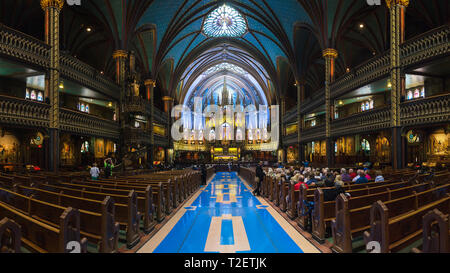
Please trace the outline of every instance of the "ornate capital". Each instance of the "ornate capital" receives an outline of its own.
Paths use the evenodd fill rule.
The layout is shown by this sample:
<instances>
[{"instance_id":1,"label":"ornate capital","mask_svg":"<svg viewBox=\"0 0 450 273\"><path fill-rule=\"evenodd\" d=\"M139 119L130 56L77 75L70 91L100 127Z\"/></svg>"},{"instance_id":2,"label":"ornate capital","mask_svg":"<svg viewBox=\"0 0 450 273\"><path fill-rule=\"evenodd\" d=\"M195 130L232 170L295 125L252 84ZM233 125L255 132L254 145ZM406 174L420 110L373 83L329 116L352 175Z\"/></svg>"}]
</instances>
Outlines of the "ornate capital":
<instances>
[{"instance_id":1,"label":"ornate capital","mask_svg":"<svg viewBox=\"0 0 450 273\"><path fill-rule=\"evenodd\" d=\"M44 11L48 8L52 7L57 8L60 10L62 9L64 4L64 0L41 0L41 6Z\"/></svg>"},{"instance_id":2,"label":"ornate capital","mask_svg":"<svg viewBox=\"0 0 450 273\"><path fill-rule=\"evenodd\" d=\"M168 96L164 96L162 99L164 102L169 101L174 101L174 99Z\"/></svg>"},{"instance_id":3,"label":"ornate capital","mask_svg":"<svg viewBox=\"0 0 450 273\"><path fill-rule=\"evenodd\" d=\"M128 55L127 51L123 50L118 50L114 51L112 56L113 56L114 59L120 58L123 57L121 58L126 58Z\"/></svg>"},{"instance_id":4,"label":"ornate capital","mask_svg":"<svg viewBox=\"0 0 450 273\"><path fill-rule=\"evenodd\" d=\"M156 81L151 79L148 79L144 81L144 85L147 86L151 86L155 87L156 85Z\"/></svg>"},{"instance_id":5,"label":"ornate capital","mask_svg":"<svg viewBox=\"0 0 450 273\"><path fill-rule=\"evenodd\" d=\"M303 79L299 80L296 80L296 84L294 84L298 87L299 87L306 84L306 81Z\"/></svg>"},{"instance_id":6,"label":"ornate capital","mask_svg":"<svg viewBox=\"0 0 450 273\"><path fill-rule=\"evenodd\" d=\"M338 53L336 49L328 48L324 50L323 51L323 57L328 58L326 57L331 57L335 59L338 57Z\"/></svg>"},{"instance_id":7,"label":"ornate capital","mask_svg":"<svg viewBox=\"0 0 450 273\"><path fill-rule=\"evenodd\" d=\"M387 7L390 9L391 7L391 5L399 5L404 7L408 7L409 3L409 0L386 0Z\"/></svg>"}]
</instances>

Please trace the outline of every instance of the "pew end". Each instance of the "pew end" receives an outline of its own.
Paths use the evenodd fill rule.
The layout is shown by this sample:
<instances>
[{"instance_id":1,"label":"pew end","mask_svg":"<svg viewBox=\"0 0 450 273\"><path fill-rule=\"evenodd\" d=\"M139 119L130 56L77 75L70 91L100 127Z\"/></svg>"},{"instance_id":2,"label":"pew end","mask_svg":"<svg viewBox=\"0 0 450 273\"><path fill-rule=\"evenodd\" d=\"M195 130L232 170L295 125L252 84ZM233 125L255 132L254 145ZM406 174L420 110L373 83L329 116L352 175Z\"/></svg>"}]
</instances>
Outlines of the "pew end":
<instances>
[{"instance_id":1,"label":"pew end","mask_svg":"<svg viewBox=\"0 0 450 273\"><path fill-rule=\"evenodd\" d=\"M423 247L421 252L428 253L446 253L450 252L449 237L449 216L444 214L440 211L438 209L434 209L426 214L423 218Z\"/></svg>"},{"instance_id":2,"label":"pew end","mask_svg":"<svg viewBox=\"0 0 450 273\"><path fill-rule=\"evenodd\" d=\"M6 217L0 221L0 253L21 253L21 237L22 237L20 225L14 221Z\"/></svg>"}]
</instances>

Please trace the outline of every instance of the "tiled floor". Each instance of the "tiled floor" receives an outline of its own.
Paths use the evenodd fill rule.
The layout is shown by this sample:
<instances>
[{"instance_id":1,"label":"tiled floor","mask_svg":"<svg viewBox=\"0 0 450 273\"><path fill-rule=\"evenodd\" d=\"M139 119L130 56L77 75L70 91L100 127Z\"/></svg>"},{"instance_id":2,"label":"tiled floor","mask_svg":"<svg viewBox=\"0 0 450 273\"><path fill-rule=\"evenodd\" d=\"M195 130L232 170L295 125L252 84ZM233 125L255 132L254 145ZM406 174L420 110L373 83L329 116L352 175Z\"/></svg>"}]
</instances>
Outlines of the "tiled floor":
<instances>
[{"instance_id":1,"label":"tiled floor","mask_svg":"<svg viewBox=\"0 0 450 273\"><path fill-rule=\"evenodd\" d=\"M254 197L251 193L251 189L234 173L225 173L217 173L210 183L188 201L184 207L148 242L137 252L144 253L272 253L287 253L320 252L301 235L282 217L262 199Z\"/></svg>"}]
</instances>

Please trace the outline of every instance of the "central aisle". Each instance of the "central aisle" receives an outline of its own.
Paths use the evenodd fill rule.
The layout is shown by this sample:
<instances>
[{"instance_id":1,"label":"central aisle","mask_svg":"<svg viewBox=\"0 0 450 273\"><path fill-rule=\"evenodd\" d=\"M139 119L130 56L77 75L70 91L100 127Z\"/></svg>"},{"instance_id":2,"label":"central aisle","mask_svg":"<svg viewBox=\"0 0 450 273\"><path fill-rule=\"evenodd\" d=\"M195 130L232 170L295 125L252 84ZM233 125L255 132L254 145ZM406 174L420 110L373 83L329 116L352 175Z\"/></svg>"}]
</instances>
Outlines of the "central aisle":
<instances>
[{"instance_id":1,"label":"central aisle","mask_svg":"<svg viewBox=\"0 0 450 273\"><path fill-rule=\"evenodd\" d=\"M262 199L258 199L251 194L251 189L243 183L236 173L224 173L216 173L212 181L191 199L154 237L137 252L147 253L151 252L158 253L290 253L319 252L316 248L297 232L293 227Z\"/></svg>"}]
</instances>

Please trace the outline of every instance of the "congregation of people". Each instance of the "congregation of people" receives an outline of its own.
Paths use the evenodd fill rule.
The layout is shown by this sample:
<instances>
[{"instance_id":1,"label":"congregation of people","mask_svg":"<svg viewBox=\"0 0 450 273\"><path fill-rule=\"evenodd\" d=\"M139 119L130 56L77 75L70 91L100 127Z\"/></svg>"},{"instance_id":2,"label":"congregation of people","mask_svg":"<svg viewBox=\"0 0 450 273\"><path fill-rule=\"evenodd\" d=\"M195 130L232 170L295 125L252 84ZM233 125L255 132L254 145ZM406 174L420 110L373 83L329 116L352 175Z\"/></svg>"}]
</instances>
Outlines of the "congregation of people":
<instances>
[{"instance_id":1,"label":"congregation of people","mask_svg":"<svg viewBox=\"0 0 450 273\"><path fill-rule=\"evenodd\" d=\"M344 192L343 186L347 183L362 184L367 183L370 181L379 182L383 182L384 178L381 171L377 170L374 178L370 175L370 171L368 168L354 169L348 169L343 168L338 171L333 171L328 168L315 168L308 166L295 167L291 166L287 167L279 166L275 168L270 167L263 171L262 164L261 162L256 169L256 175L259 181L263 180L265 175L271 177L282 183L282 180L289 181L294 188L294 190L299 190L302 184L307 188L314 187L324 187L324 193L325 201L333 201L340 193L344 193L350 198L350 194ZM258 185L254 192L255 196L259 194ZM286 196L288 204L290 196ZM262 170L264 174L260 174Z\"/></svg>"}]
</instances>

